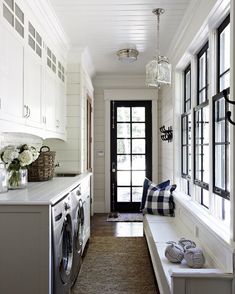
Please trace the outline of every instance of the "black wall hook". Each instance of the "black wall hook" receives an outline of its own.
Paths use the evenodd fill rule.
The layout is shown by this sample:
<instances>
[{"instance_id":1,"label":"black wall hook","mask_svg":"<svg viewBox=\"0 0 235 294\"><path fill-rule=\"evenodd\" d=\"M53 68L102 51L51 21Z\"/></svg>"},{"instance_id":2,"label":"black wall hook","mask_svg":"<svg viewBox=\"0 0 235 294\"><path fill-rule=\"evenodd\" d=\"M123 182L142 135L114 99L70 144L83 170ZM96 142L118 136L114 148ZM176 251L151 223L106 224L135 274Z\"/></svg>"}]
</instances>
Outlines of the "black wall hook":
<instances>
[{"instance_id":1,"label":"black wall hook","mask_svg":"<svg viewBox=\"0 0 235 294\"><path fill-rule=\"evenodd\" d=\"M231 120L231 111L227 111L226 116L227 120L233 125L235 125L235 122Z\"/></svg>"},{"instance_id":2,"label":"black wall hook","mask_svg":"<svg viewBox=\"0 0 235 294\"><path fill-rule=\"evenodd\" d=\"M230 104L235 105L235 101L234 100L230 100L228 97L228 96L230 93L230 89L228 88L222 91L224 99ZM226 117L230 124L231 123L233 125L235 125L235 123L233 120L232 122L231 116L231 114L232 116L231 111L227 111L226 113Z\"/></svg>"},{"instance_id":3,"label":"black wall hook","mask_svg":"<svg viewBox=\"0 0 235 294\"><path fill-rule=\"evenodd\" d=\"M172 126L168 127L168 129L165 129L165 126L163 126L159 128L161 133L164 133L161 135L161 139L164 141L166 141L171 142L173 138L173 131Z\"/></svg>"}]
</instances>

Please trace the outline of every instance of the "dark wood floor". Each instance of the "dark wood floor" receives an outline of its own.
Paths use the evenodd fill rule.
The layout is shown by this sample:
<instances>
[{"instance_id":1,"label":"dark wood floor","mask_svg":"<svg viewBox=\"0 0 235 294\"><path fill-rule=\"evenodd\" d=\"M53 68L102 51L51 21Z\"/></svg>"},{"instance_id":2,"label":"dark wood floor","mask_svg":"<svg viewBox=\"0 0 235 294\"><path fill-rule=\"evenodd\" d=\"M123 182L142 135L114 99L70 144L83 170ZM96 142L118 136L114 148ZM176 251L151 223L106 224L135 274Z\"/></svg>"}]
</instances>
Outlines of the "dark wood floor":
<instances>
[{"instance_id":1,"label":"dark wood floor","mask_svg":"<svg viewBox=\"0 0 235 294\"><path fill-rule=\"evenodd\" d=\"M127 237L142 237L143 235L143 223L141 222L108 222L106 221L107 217L108 214L94 214L91 219L91 236L106 236Z\"/></svg>"}]
</instances>

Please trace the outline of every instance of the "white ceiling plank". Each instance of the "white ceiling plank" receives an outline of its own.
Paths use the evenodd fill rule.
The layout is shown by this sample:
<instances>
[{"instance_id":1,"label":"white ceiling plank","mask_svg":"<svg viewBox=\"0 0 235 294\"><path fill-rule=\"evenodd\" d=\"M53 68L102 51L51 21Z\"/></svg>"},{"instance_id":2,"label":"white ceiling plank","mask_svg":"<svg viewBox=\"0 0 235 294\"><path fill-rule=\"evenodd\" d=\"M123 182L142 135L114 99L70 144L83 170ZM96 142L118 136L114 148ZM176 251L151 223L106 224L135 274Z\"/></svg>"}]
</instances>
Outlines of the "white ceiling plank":
<instances>
[{"instance_id":1,"label":"white ceiling plank","mask_svg":"<svg viewBox=\"0 0 235 294\"><path fill-rule=\"evenodd\" d=\"M67 34L73 47L88 47L97 73L108 74L144 74L146 63L153 58L156 51L156 47L157 21L156 16L152 14L152 9L159 7L164 8L165 12L160 19L160 48L162 54L166 53L179 26L186 10L192 0L78 0L50 0L51 3L64 30ZM135 44L140 53L136 62L132 64L122 64L118 59L115 52L128 43Z\"/></svg>"}]
</instances>

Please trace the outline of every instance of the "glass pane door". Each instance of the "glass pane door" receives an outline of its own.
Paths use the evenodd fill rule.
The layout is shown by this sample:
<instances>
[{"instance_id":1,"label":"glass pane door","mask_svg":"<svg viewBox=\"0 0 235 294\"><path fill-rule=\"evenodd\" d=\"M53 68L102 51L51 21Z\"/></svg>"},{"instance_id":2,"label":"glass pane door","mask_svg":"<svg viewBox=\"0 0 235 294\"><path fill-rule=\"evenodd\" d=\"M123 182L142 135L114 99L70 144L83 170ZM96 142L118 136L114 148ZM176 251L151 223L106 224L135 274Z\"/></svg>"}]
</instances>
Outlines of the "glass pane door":
<instances>
[{"instance_id":1,"label":"glass pane door","mask_svg":"<svg viewBox=\"0 0 235 294\"><path fill-rule=\"evenodd\" d=\"M111 141L111 193L112 211L139 211L140 203L142 195L142 187L145 176L151 179L152 165L151 161L152 153L152 148L151 137L152 133L151 122L151 102L135 101L111 101L111 128L112 132Z\"/></svg>"}]
</instances>

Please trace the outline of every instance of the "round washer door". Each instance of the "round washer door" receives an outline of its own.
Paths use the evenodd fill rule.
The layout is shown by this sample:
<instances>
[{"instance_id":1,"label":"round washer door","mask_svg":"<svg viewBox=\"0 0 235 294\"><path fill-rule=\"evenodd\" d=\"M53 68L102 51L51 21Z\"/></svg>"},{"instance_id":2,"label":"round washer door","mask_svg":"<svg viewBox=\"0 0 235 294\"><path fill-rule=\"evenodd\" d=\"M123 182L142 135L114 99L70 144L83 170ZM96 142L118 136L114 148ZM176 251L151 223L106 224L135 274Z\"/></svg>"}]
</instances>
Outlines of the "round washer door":
<instances>
[{"instance_id":1,"label":"round washer door","mask_svg":"<svg viewBox=\"0 0 235 294\"><path fill-rule=\"evenodd\" d=\"M72 222L71 217L68 213L64 220L62 232L61 231L62 237L62 244L61 248L62 252L62 257L60 263L60 269L59 267L60 275L61 279L64 284L68 284L70 276L72 267L73 259L73 246L72 227Z\"/></svg>"}]
</instances>

